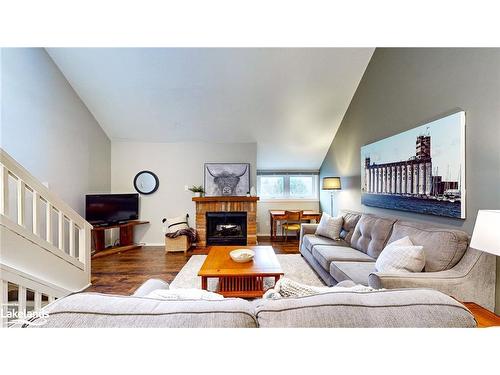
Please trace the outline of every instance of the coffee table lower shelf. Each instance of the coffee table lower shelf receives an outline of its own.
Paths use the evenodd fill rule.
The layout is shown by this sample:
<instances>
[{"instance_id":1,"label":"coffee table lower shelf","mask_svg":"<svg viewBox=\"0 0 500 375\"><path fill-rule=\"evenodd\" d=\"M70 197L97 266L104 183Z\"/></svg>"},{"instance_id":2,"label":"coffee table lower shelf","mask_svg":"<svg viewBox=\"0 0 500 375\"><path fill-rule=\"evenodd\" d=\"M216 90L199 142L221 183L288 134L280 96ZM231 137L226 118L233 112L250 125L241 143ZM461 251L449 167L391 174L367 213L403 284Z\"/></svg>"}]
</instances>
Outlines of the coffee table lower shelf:
<instances>
[{"instance_id":1,"label":"coffee table lower shelf","mask_svg":"<svg viewBox=\"0 0 500 375\"><path fill-rule=\"evenodd\" d=\"M219 280L217 292L225 297L252 298L258 298L263 296L265 289L264 278L273 277L275 281L275 283L280 279L281 275L266 275L262 276L221 276L211 277L203 276L201 277L202 285L202 289L208 290L208 278L216 278Z\"/></svg>"}]
</instances>

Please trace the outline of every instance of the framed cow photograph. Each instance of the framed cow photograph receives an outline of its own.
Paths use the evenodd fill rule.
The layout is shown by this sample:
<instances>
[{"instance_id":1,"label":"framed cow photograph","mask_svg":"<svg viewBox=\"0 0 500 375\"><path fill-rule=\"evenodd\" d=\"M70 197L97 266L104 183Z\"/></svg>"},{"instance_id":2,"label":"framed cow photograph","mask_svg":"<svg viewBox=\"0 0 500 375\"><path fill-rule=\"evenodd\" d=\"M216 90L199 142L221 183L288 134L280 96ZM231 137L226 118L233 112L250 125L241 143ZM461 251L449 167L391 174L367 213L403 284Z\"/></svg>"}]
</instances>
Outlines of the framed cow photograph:
<instances>
[{"instance_id":1,"label":"framed cow photograph","mask_svg":"<svg viewBox=\"0 0 500 375\"><path fill-rule=\"evenodd\" d=\"M204 170L204 187L206 196L245 196L250 190L250 163L205 163Z\"/></svg>"}]
</instances>

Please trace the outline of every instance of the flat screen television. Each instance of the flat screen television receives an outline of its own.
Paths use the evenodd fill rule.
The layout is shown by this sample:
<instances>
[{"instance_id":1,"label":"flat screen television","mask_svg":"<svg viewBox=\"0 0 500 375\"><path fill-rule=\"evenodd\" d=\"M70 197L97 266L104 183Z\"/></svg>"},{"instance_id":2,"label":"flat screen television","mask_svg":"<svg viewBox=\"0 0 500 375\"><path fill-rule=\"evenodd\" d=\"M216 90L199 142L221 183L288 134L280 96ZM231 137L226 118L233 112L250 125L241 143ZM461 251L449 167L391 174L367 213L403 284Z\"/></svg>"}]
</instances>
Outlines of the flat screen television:
<instances>
[{"instance_id":1,"label":"flat screen television","mask_svg":"<svg viewBox=\"0 0 500 375\"><path fill-rule=\"evenodd\" d=\"M86 195L86 205L85 216L87 221L93 225L108 225L133 220L137 220L139 216L139 194L93 194L91 195Z\"/></svg>"}]
</instances>

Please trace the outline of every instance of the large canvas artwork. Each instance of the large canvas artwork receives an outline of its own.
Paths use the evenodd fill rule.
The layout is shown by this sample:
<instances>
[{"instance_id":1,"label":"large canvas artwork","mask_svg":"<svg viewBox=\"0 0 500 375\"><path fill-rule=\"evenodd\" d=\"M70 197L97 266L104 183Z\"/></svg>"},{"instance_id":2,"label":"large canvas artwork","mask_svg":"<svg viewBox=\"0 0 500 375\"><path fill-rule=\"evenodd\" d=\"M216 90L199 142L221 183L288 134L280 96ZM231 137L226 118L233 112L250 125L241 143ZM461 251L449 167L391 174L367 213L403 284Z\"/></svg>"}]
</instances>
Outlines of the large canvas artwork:
<instances>
[{"instance_id":1,"label":"large canvas artwork","mask_svg":"<svg viewBox=\"0 0 500 375\"><path fill-rule=\"evenodd\" d=\"M465 219L465 112L461 111L429 123L362 147L361 152L361 203L370 206Z\"/></svg>"},{"instance_id":2,"label":"large canvas artwork","mask_svg":"<svg viewBox=\"0 0 500 375\"><path fill-rule=\"evenodd\" d=\"M205 186L205 196L245 196L250 190L250 164L246 163L205 163L205 170L204 180Z\"/></svg>"}]
</instances>

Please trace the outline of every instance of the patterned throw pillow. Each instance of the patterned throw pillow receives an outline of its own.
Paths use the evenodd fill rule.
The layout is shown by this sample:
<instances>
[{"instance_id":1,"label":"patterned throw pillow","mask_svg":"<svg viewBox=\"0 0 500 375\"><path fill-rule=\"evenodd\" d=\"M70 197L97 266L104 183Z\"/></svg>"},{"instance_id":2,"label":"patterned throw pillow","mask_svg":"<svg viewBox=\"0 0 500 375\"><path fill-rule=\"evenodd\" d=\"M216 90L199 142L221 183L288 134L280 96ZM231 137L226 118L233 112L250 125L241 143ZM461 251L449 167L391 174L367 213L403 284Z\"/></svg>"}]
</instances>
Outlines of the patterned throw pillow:
<instances>
[{"instance_id":1,"label":"patterned throw pillow","mask_svg":"<svg viewBox=\"0 0 500 375\"><path fill-rule=\"evenodd\" d=\"M352 285L346 286L337 285L332 287L319 287L306 285L284 277L283 277L275 284L274 288L267 290L262 299L270 299L293 298L315 295L324 293L343 292L349 291L354 292L369 292L374 290L370 287L353 283Z\"/></svg>"},{"instance_id":2,"label":"patterned throw pillow","mask_svg":"<svg viewBox=\"0 0 500 375\"><path fill-rule=\"evenodd\" d=\"M189 228L187 220L187 215L183 215L173 218L167 218L165 223L165 227L164 229L165 233L173 233L179 230L183 229L187 229Z\"/></svg>"},{"instance_id":3,"label":"patterned throw pillow","mask_svg":"<svg viewBox=\"0 0 500 375\"><path fill-rule=\"evenodd\" d=\"M376 260L375 267L378 272L421 272L425 265L425 254L423 250L423 246L418 246L414 245L408 236L406 236L387 245Z\"/></svg>"},{"instance_id":4,"label":"patterned throw pillow","mask_svg":"<svg viewBox=\"0 0 500 375\"><path fill-rule=\"evenodd\" d=\"M315 234L318 235L336 240L339 239L342 228L343 222L343 217L341 216L335 217L335 218L325 213L323 213L319 224L316 230Z\"/></svg>"}]
</instances>

